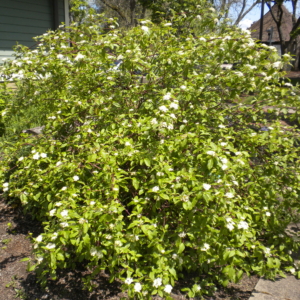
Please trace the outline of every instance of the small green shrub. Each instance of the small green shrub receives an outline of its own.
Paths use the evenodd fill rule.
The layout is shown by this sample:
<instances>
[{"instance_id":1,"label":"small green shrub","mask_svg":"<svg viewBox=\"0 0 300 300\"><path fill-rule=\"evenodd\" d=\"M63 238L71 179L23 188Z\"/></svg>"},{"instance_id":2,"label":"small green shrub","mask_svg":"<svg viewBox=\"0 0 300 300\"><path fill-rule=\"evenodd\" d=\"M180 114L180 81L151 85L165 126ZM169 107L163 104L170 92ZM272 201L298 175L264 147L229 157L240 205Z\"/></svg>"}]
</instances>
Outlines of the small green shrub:
<instances>
[{"instance_id":1,"label":"small green shrub","mask_svg":"<svg viewBox=\"0 0 300 300\"><path fill-rule=\"evenodd\" d=\"M16 96L6 115L11 116L14 105L36 107L46 126L43 135L35 138L24 134L14 146L5 148L5 159L1 167L2 187L7 196L19 198L25 209L43 223L44 232L33 241L37 262L34 266L44 284L48 275L55 279L57 268L75 268L77 262L84 263L93 273L84 279L88 287L93 288L92 279L103 269L110 274L111 280L120 279L130 298L150 299L150 295L157 294L167 299L178 278L187 273L195 274L195 283L185 289L190 297L211 293L216 282L226 285L230 281L236 282L245 274L255 273L269 278L286 271L300 275L294 266L290 251L299 246L285 232L286 225L298 218L293 214L299 210L299 148L294 146L299 134L298 129L284 130L279 120L280 115L269 121L263 109L264 104L282 110L290 106L298 108L299 98L292 87L279 83L283 74L279 68L290 59L286 54L281 61L274 48L254 43L248 33L219 24L215 12L204 4L195 8L194 14L174 18L171 22L155 25L148 21L142 21L140 26L124 32L116 29L117 25L112 19L104 23L112 30L104 34L102 25L95 20L79 26L73 25L38 37L39 45L36 50L20 49L21 58L6 64L2 70L6 75L19 74ZM232 105L232 100L255 91L251 105ZM236 69L221 69L223 61L238 62ZM116 60L122 60L122 64L116 69ZM194 34L195 27L199 35Z\"/></svg>"}]
</instances>

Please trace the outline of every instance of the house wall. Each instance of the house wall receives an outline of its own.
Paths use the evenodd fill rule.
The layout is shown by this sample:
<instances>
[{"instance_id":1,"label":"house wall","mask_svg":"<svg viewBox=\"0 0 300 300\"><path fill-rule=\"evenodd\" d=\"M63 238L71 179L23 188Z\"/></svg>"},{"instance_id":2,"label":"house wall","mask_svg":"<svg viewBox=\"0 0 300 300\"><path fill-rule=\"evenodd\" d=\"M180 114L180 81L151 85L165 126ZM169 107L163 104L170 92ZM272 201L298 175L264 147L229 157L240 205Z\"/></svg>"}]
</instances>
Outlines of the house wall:
<instances>
[{"instance_id":1,"label":"house wall","mask_svg":"<svg viewBox=\"0 0 300 300\"><path fill-rule=\"evenodd\" d=\"M12 47L17 43L34 48L36 43L32 38L38 35L40 35L46 32L50 29L54 29L54 9L53 0L0 0L0 64L3 57L11 58L13 54ZM65 8L68 8L68 0L58 0L58 23L65 22Z\"/></svg>"}]
</instances>

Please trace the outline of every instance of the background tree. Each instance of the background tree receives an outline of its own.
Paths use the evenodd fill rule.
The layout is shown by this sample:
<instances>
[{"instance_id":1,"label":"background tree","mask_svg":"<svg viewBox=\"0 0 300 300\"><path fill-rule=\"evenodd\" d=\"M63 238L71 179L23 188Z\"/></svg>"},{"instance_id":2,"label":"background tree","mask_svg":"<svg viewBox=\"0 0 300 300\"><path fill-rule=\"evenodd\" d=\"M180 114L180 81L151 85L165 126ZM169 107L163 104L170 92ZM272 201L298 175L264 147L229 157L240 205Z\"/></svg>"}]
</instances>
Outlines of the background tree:
<instances>
[{"instance_id":1,"label":"background tree","mask_svg":"<svg viewBox=\"0 0 300 300\"><path fill-rule=\"evenodd\" d=\"M247 14L258 5L261 3L261 0L251 0L253 1L245 0L215 0L214 5L217 11L222 12L224 13L224 17L228 19L228 17L232 19L232 24L234 25L238 25Z\"/></svg>"},{"instance_id":2,"label":"background tree","mask_svg":"<svg viewBox=\"0 0 300 300\"><path fill-rule=\"evenodd\" d=\"M271 14L272 18L275 22L279 37L280 44L281 50L281 54L283 55L288 52L289 52L295 55L294 63L294 69L297 70L299 69L299 65L300 45L299 37L300 17L297 19L297 10L298 0L290 0L291 5L292 9L291 13L292 15L292 22L293 26L290 34L290 38L287 42L283 36L283 29L282 27L283 23L283 19L285 7L283 6L287 1L280 0L278 1L270 1L266 2ZM276 10L274 8L276 4Z\"/></svg>"}]
</instances>

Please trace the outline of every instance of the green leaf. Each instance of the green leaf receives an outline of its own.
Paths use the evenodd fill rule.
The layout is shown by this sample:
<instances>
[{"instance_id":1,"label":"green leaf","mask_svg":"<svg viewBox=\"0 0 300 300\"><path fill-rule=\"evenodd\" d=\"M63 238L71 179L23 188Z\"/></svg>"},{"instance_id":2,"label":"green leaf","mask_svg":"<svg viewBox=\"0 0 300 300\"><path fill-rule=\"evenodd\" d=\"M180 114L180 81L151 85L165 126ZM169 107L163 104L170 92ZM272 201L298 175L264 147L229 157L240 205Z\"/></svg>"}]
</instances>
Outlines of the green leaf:
<instances>
[{"instance_id":1,"label":"green leaf","mask_svg":"<svg viewBox=\"0 0 300 300\"><path fill-rule=\"evenodd\" d=\"M20 262L27 261L31 260L31 258L27 258L29 257L25 258L24 258L20 260Z\"/></svg>"},{"instance_id":2,"label":"green leaf","mask_svg":"<svg viewBox=\"0 0 300 300\"><path fill-rule=\"evenodd\" d=\"M59 260L63 261L64 259L64 255L61 253L57 253L56 257L58 261Z\"/></svg>"},{"instance_id":3,"label":"green leaf","mask_svg":"<svg viewBox=\"0 0 300 300\"><path fill-rule=\"evenodd\" d=\"M185 247L186 246L182 243L180 243L178 251L178 253L182 253L184 251Z\"/></svg>"},{"instance_id":4,"label":"green leaf","mask_svg":"<svg viewBox=\"0 0 300 300\"><path fill-rule=\"evenodd\" d=\"M86 246L88 246L90 243L90 238L88 234L87 234L83 237L83 241Z\"/></svg>"},{"instance_id":5,"label":"green leaf","mask_svg":"<svg viewBox=\"0 0 300 300\"><path fill-rule=\"evenodd\" d=\"M169 200L170 199L168 195L162 193L158 195L160 196L160 197L166 200Z\"/></svg>"},{"instance_id":6,"label":"green leaf","mask_svg":"<svg viewBox=\"0 0 300 300\"><path fill-rule=\"evenodd\" d=\"M27 271L30 272L34 271L37 266L37 264L33 265L29 265L31 264L29 262L27 266Z\"/></svg>"},{"instance_id":7,"label":"green leaf","mask_svg":"<svg viewBox=\"0 0 300 300\"><path fill-rule=\"evenodd\" d=\"M139 182L137 178L133 177L135 178L132 178L132 182L135 189L138 190L139 186Z\"/></svg>"},{"instance_id":8,"label":"green leaf","mask_svg":"<svg viewBox=\"0 0 300 300\"><path fill-rule=\"evenodd\" d=\"M209 170L212 169L212 168L214 164L213 159L209 159L207 165L207 167Z\"/></svg>"},{"instance_id":9,"label":"green leaf","mask_svg":"<svg viewBox=\"0 0 300 300\"><path fill-rule=\"evenodd\" d=\"M85 223L83 225L83 233L86 234L87 233L89 228L89 224Z\"/></svg>"},{"instance_id":10,"label":"green leaf","mask_svg":"<svg viewBox=\"0 0 300 300\"><path fill-rule=\"evenodd\" d=\"M146 166L150 167L151 165L150 160L147 158L145 158L144 161L146 165Z\"/></svg>"}]
</instances>

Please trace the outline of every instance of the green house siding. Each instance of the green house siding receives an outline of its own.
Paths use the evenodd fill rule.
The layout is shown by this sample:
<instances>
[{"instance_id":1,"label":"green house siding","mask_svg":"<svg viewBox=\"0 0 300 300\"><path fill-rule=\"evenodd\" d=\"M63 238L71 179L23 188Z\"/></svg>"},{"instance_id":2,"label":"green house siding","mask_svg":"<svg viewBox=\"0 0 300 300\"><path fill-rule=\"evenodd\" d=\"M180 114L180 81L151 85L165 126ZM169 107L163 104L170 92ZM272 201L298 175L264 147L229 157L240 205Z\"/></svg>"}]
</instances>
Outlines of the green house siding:
<instances>
[{"instance_id":1,"label":"green house siding","mask_svg":"<svg viewBox=\"0 0 300 300\"><path fill-rule=\"evenodd\" d=\"M11 57L12 53L12 47L18 43L34 49L36 43L32 38L38 35L40 35L46 32L50 29L55 29L56 25L60 24L61 22L65 22L65 9L67 0L0 0L0 64L3 57ZM57 16L55 19L55 8L56 7ZM57 1L57 7L53 4Z\"/></svg>"}]
</instances>

